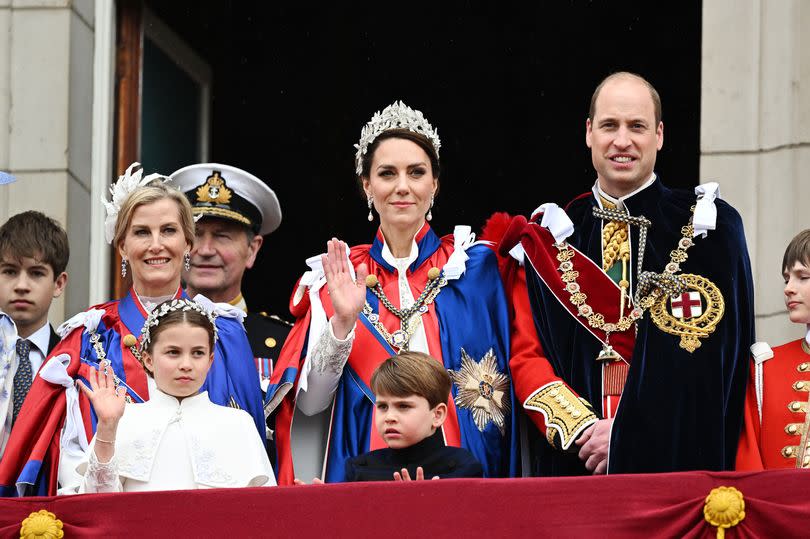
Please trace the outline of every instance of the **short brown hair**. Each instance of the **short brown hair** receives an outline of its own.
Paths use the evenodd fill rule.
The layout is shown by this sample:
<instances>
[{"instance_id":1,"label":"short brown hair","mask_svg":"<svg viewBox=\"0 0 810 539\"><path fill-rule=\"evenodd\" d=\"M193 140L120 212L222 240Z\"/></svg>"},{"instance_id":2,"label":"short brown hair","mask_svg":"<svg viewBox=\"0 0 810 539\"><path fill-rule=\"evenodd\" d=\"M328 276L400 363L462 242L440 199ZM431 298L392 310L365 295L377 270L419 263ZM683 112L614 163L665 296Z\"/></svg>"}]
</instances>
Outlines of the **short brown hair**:
<instances>
[{"instance_id":1,"label":"short brown hair","mask_svg":"<svg viewBox=\"0 0 810 539\"><path fill-rule=\"evenodd\" d=\"M431 409L442 403L446 403L450 394L452 382L448 373L439 361L429 355L419 352L407 351L389 358L379 365L372 375L370 384L372 390L375 394L384 394L399 397L405 397L413 395L421 396L427 400Z\"/></svg>"},{"instance_id":2,"label":"short brown hair","mask_svg":"<svg viewBox=\"0 0 810 539\"><path fill-rule=\"evenodd\" d=\"M599 95L604 86L611 81L620 78L633 78L643 83L649 91L654 107L655 123L656 127L662 120L662 106L660 96L652 84L643 77L635 73L625 71L621 71L612 74L604 78L595 89L591 99L589 113L589 118L593 121L596 111L596 102Z\"/></svg>"},{"instance_id":3,"label":"short brown hair","mask_svg":"<svg viewBox=\"0 0 810 539\"><path fill-rule=\"evenodd\" d=\"M57 221L37 211L27 211L13 216L0 228L0 257L19 261L24 257L29 257L50 265L54 273L54 279L64 272L69 260L69 244L67 234Z\"/></svg>"},{"instance_id":4,"label":"short brown hair","mask_svg":"<svg viewBox=\"0 0 810 539\"><path fill-rule=\"evenodd\" d=\"M181 228L188 244L193 247L195 238L195 224L190 203L186 196L177 189L165 183L161 180L157 179L132 191L123 202L119 211L115 227L113 243L113 247L119 247L124 240L135 210L140 206L150 204L166 198L174 200L178 207L178 211Z\"/></svg>"},{"instance_id":5,"label":"short brown hair","mask_svg":"<svg viewBox=\"0 0 810 539\"><path fill-rule=\"evenodd\" d=\"M155 345L161 334L172 326L183 323L198 327L205 329L208 335L209 352L213 354L215 341L214 328L207 316L193 309L176 309L160 317L158 325L150 328L150 338L146 346L141 351L151 355ZM150 377L154 374L144 366L144 369ZM161 302L155 309L160 309ZM175 300L167 300L168 303Z\"/></svg>"},{"instance_id":6,"label":"short brown hair","mask_svg":"<svg viewBox=\"0 0 810 539\"><path fill-rule=\"evenodd\" d=\"M795 236L791 241L787 247L783 257L782 268L783 273L790 271L797 262L810 268L810 229L806 229Z\"/></svg>"}]
</instances>

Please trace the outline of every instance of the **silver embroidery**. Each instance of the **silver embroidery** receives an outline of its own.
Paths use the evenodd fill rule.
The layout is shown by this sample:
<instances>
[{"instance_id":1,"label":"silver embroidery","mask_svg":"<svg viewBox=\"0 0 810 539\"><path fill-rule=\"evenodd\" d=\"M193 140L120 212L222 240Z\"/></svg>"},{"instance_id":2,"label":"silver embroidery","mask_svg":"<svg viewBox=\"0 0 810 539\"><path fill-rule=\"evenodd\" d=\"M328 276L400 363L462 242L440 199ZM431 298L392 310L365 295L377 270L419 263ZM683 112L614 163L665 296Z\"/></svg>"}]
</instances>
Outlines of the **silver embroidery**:
<instances>
[{"instance_id":1,"label":"silver embroidery","mask_svg":"<svg viewBox=\"0 0 810 539\"><path fill-rule=\"evenodd\" d=\"M343 341L339 340L332 335L329 324L327 324L317 342L313 354L312 361L314 369L321 374L325 373L328 370L335 374L340 375L352 349L353 341L353 337L349 337Z\"/></svg>"},{"instance_id":2,"label":"silver embroidery","mask_svg":"<svg viewBox=\"0 0 810 539\"><path fill-rule=\"evenodd\" d=\"M162 437L162 429L155 428L145 437L133 440L130 449L121 452L119 463L119 468L124 475L142 481L147 481L150 479L153 462L159 444Z\"/></svg>"},{"instance_id":3,"label":"silver embroidery","mask_svg":"<svg viewBox=\"0 0 810 539\"><path fill-rule=\"evenodd\" d=\"M218 485L237 486L235 479L222 468L218 465L224 460L217 456L216 452L206 447L206 444L202 442L198 438L193 436L191 447L196 471L195 475L198 482L210 485Z\"/></svg>"}]
</instances>

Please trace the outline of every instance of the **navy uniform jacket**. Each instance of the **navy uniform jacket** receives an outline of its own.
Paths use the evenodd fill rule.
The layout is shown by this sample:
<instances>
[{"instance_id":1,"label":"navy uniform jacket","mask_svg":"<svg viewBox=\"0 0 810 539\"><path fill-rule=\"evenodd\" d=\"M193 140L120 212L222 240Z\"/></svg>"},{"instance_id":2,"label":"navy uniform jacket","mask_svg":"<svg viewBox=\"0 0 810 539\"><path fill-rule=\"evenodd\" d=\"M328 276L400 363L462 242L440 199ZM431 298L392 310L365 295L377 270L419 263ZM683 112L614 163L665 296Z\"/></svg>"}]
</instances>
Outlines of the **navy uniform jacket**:
<instances>
[{"instance_id":1,"label":"navy uniform jacket","mask_svg":"<svg viewBox=\"0 0 810 539\"><path fill-rule=\"evenodd\" d=\"M416 468L422 466L425 479L431 479L435 476L442 478L479 478L483 476L482 466L469 451L459 447L445 446L441 431L438 429L433 435L412 446L401 449L386 448L368 452L347 460L345 476L347 482L360 481L393 481L393 473L406 467L412 479L416 477Z\"/></svg>"},{"instance_id":2,"label":"navy uniform jacket","mask_svg":"<svg viewBox=\"0 0 810 539\"><path fill-rule=\"evenodd\" d=\"M262 313L248 312L245 318L244 323L250 345L255 358L269 358L275 366L275 364L283 344L291 329L292 325L287 322L275 317Z\"/></svg>"},{"instance_id":3,"label":"navy uniform jacket","mask_svg":"<svg viewBox=\"0 0 810 539\"><path fill-rule=\"evenodd\" d=\"M612 428L608 464L608 473L667 472L690 470L732 470L742 423L750 346L754 341L753 287L750 264L740 215L728 204L718 199L716 230L709 231L706 238L697 237L688 252L688 260L681 264L681 272L701 275L718 286L725 302L725 314L713 333L691 354L679 346L680 337L664 332L653 323L648 311L639 322L628 375ZM526 267L527 286L537 332L543 351L556 374L581 397L593 405L598 416L601 410L601 366L596 360L602 344L564 309L535 272ZM631 215L647 217L651 221L642 270L662 273L681 237L681 228L688 223L696 197L692 192L670 190L659 180L623 201ZM602 221L591 214L597 200L591 195L575 199L566 210L576 229L567 241L601 266L602 254ZM536 436L534 473L541 475L588 474L575 452L563 453ZM634 264L638 252L639 228L631 225L632 256ZM582 290L587 294L598 294L593 290Z\"/></svg>"},{"instance_id":4,"label":"navy uniform jacket","mask_svg":"<svg viewBox=\"0 0 810 539\"><path fill-rule=\"evenodd\" d=\"M244 324L248 339L260 377L261 388L264 392L271 375L271 369L276 366L279 353L287 336L292 328L291 324L275 316L269 315L264 312L258 313L248 312L244 320ZM268 453L272 466L276 467L275 456L276 452L273 439L268 439L267 444ZM266 418L267 427L275 431L275 418Z\"/></svg>"}]
</instances>

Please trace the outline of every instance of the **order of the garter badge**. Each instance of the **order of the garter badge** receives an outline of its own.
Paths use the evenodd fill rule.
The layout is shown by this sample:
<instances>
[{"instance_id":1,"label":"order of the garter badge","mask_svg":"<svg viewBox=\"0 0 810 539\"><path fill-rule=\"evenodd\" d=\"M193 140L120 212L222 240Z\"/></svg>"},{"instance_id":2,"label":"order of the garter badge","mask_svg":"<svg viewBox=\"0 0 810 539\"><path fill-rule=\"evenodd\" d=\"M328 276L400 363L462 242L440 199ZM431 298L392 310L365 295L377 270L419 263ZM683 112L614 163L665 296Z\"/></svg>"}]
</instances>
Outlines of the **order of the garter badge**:
<instances>
[{"instance_id":1,"label":"order of the garter badge","mask_svg":"<svg viewBox=\"0 0 810 539\"><path fill-rule=\"evenodd\" d=\"M501 435L505 435L505 417L511 409L509 382L509 377L498 370L497 360L492 349L487 352L481 360L477 362L462 348L461 353L461 367L456 371L448 371L458 390L455 399L456 406L470 411L478 429L483 432L490 421L498 427Z\"/></svg>"},{"instance_id":2,"label":"order of the garter badge","mask_svg":"<svg viewBox=\"0 0 810 539\"><path fill-rule=\"evenodd\" d=\"M658 328L667 333L680 336L680 347L691 353L701 346L700 339L708 337L712 333L724 314L724 300L722 294L715 284L702 276L691 274L681 274L677 276L685 287L683 293L670 297L663 295L650 307L651 318Z\"/></svg>"}]
</instances>

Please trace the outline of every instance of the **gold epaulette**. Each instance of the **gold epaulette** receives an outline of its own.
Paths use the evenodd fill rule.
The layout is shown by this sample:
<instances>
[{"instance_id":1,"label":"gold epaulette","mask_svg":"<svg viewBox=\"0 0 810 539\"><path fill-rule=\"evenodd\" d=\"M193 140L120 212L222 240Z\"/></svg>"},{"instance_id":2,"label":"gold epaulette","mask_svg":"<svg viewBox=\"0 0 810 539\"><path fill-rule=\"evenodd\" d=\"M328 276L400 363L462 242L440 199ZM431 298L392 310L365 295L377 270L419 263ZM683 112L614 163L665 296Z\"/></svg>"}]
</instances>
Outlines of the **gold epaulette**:
<instances>
[{"instance_id":1,"label":"gold epaulette","mask_svg":"<svg viewBox=\"0 0 810 539\"><path fill-rule=\"evenodd\" d=\"M544 386L530 395L524 403L524 408L542 413L545 417L546 423L546 438L551 445L558 449L567 450L582 431L597 420L592 408L588 402L578 397L567 387L560 380Z\"/></svg>"}]
</instances>

